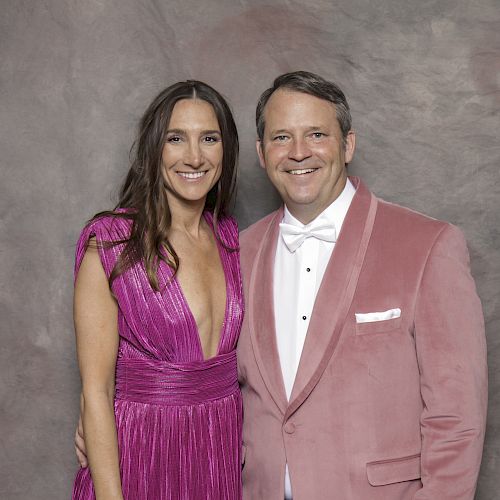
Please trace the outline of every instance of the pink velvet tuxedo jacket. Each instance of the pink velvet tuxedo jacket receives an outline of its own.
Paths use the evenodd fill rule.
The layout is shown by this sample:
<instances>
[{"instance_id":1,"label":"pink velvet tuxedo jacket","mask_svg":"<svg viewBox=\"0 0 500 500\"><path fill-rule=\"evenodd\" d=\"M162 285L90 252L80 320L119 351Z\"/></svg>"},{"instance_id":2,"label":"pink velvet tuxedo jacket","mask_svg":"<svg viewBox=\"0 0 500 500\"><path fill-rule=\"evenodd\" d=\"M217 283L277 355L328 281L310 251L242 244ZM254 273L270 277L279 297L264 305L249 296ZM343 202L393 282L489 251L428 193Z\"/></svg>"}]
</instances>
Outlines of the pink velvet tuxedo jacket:
<instances>
[{"instance_id":1,"label":"pink velvet tuxedo jacket","mask_svg":"<svg viewBox=\"0 0 500 500\"><path fill-rule=\"evenodd\" d=\"M471 500L474 495L482 452L487 401L487 373L482 310L469 269L468 254L462 233L455 227L378 199L355 177L356 192L329 263L316 300L290 401L286 398L277 349L273 309L273 266L282 208L256 223L241 234L241 259L247 312L238 346L239 375L244 401L244 455L243 476L244 500L283 500L285 463L289 467L294 500ZM384 311L401 308L401 317L357 324L355 314Z\"/></svg>"}]
</instances>

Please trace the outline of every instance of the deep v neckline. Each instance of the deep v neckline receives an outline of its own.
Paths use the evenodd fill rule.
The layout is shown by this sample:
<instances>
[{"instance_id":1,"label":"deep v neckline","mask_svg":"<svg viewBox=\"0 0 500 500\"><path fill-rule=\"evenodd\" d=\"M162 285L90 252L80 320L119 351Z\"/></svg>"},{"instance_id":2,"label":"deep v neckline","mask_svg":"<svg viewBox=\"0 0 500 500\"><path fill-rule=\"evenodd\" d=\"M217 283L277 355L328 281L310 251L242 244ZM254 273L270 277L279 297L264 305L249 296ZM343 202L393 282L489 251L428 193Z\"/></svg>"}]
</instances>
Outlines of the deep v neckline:
<instances>
[{"instance_id":1,"label":"deep v neckline","mask_svg":"<svg viewBox=\"0 0 500 500\"><path fill-rule=\"evenodd\" d=\"M215 355L210 357L206 358L202 347L199 328L191 308L182 288L181 284L176 275L172 273L172 281L175 285L184 307L183 307L191 326L190 331L194 335L199 355L202 361L208 361L220 355L221 346L226 329L230 297L230 289L228 264L223 255L224 249L215 233L212 217L208 211L203 211L203 217L208 224L212 232L216 244L221 265L224 275L226 295L223 321L221 327Z\"/></svg>"}]
</instances>

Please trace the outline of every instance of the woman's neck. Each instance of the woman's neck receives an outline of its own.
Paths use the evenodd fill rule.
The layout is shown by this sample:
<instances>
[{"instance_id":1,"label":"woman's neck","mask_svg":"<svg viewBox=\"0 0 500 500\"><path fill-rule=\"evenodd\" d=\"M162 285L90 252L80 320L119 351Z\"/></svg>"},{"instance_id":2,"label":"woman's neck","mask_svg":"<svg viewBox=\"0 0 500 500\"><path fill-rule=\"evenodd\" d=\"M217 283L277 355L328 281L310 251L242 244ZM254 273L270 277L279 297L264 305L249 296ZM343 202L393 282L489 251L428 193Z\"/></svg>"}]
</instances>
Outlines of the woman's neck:
<instances>
[{"instance_id":1,"label":"woman's neck","mask_svg":"<svg viewBox=\"0 0 500 500\"><path fill-rule=\"evenodd\" d=\"M202 219L205 204L205 200L198 200L195 202L186 202L183 200L169 200L169 207L171 215L171 230L186 233L197 238L204 223Z\"/></svg>"}]
</instances>

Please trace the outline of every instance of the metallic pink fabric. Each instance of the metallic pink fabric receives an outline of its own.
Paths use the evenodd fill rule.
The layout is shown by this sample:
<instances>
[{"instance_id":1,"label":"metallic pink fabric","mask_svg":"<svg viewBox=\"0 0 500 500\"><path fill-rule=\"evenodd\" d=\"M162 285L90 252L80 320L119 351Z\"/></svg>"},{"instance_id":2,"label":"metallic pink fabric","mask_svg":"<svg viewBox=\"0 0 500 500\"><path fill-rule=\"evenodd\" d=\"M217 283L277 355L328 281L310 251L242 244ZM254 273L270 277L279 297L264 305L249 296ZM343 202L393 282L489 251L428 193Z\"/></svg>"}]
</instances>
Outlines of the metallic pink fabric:
<instances>
[{"instance_id":1,"label":"metallic pink fabric","mask_svg":"<svg viewBox=\"0 0 500 500\"><path fill-rule=\"evenodd\" d=\"M242 403L238 385L235 350L243 315L243 302L238 252L231 252L218 243L226 280L227 294L226 311L217 356L204 361L196 323L177 280L172 278L172 270L162 262L159 271L160 293L151 289L143 265L139 263L113 281L112 288L119 304L118 321L120 340L116 372L115 410L123 494L126 500L237 500L241 498L241 447ZM84 228L77 245L75 277L90 237L95 236L98 242L115 241L127 236L130 230L130 221L106 216ZM95 499L90 470L82 467L77 474L73 490L73 499ZM234 219L226 218L219 222L220 238L230 247L238 247L238 231ZM100 248L99 253L105 272L109 276L123 247L119 245L111 248ZM212 224L211 215L205 212L206 221Z\"/></svg>"}]
</instances>

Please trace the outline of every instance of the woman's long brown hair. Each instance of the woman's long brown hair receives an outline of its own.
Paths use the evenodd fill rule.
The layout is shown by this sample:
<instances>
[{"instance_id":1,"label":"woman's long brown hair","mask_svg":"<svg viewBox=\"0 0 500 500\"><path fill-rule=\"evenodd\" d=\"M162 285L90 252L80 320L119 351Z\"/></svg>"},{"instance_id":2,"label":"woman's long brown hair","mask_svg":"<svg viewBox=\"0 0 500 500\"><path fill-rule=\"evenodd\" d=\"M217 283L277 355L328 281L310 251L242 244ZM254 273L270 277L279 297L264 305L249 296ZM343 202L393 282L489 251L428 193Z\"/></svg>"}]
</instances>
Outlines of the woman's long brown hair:
<instances>
[{"instance_id":1,"label":"woman's long brown hair","mask_svg":"<svg viewBox=\"0 0 500 500\"><path fill-rule=\"evenodd\" d=\"M132 225L129 238L124 240L100 243L106 246L125 243L124 250L120 255L109 279L110 286L114 279L139 261L143 261L150 284L154 290L159 291L158 274L159 261L165 261L176 273L179 265L179 258L168 238L171 225L171 213L168 205L162 170L162 153L166 138L166 133L173 109L177 102L184 99L200 99L209 103L213 108L220 126L223 149L222 171L220 179L207 195L205 209L212 212L216 237L220 239L218 235L218 220L227 214L235 193L237 164L239 144L236 126L230 108L225 100L215 89L200 81L189 80L184 82L179 82L163 90L152 102L141 119L137 138L132 149L132 163L120 192L119 200L114 210L96 214L91 221L104 216L110 216L131 219ZM116 212L119 208L128 210Z\"/></svg>"}]
</instances>

